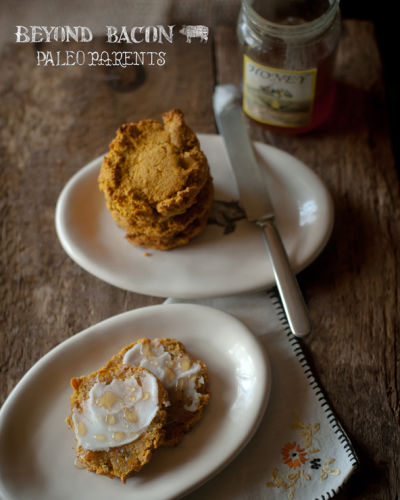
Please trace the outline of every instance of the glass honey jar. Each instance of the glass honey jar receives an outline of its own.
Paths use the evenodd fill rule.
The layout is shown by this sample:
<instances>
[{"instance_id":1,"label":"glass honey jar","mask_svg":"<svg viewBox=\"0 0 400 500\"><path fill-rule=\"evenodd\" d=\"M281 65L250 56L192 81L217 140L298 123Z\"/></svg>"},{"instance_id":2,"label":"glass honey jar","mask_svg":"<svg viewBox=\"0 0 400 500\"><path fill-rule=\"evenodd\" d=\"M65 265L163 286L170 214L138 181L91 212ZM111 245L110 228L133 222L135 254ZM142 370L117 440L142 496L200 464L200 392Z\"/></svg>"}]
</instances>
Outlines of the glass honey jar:
<instances>
[{"instance_id":1,"label":"glass honey jar","mask_svg":"<svg viewBox=\"0 0 400 500\"><path fill-rule=\"evenodd\" d=\"M333 72L336 52L340 35L340 13L338 0L243 0L238 22L238 35L242 50L243 64L243 110L253 120L274 131L288 133L301 133L316 128L326 120L331 113L334 101L335 85Z\"/></svg>"}]
</instances>

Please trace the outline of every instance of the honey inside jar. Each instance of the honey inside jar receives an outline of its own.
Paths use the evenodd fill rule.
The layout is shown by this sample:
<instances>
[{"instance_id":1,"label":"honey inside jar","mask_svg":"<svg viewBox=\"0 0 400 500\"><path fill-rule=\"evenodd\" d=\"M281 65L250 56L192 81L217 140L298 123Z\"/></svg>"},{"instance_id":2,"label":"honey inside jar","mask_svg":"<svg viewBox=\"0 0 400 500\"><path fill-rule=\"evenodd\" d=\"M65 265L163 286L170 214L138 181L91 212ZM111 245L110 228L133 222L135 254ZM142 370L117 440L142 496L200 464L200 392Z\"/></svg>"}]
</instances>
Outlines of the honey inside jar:
<instances>
[{"instance_id":1,"label":"honey inside jar","mask_svg":"<svg viewBox=\"0 0 400 500\"><path fill-rule=\"evenodd\" d=\"M332 109L334 101L335 85L333 74L336 51L340 34L340 14L337 0L292 1L288 0L243 0L238 25L238 33L242 48L243 66L243 109L252 120L274 131L286 133L302 133L317 127L327 119Z\"/></svg>"}]
</instances>

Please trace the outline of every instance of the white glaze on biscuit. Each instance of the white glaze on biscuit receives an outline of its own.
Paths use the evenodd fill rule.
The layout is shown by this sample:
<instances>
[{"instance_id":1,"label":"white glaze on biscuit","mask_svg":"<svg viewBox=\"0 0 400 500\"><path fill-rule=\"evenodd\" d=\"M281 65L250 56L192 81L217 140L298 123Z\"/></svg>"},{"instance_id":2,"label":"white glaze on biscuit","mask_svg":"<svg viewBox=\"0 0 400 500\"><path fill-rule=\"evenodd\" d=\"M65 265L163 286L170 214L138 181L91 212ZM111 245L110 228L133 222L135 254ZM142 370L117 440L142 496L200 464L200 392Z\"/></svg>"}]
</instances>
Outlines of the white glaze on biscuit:
<instances>
[{"instance_id":1,"label":"white glaze on biscuit","mask_svg":"<svg viewBox=\"0 0 400 500\"><path fill-rule=\"evenodd\" d=\"M156 378L151 373L145 373L139 377L140 384L135 376L124 379L114 379L109 385L99 381L91 388L88 398L83 401L81 412L75 407L72 413L73 425L78 445L88 450L106 450L112 447L123 445L136 440L148 427L159 410L158 393L158 384Z\"/></svg>"},{"instance_id":2,"label":"white glaze on biscuit","mask_svg":"<svg viewBox=\"0 0 400 500\"><path fill-rule=\"evenodd\" d=\"M164 347L159 339L152 339L149 343L145 342L139 342L126 351L123 358L123 363L133 366L141 366L152 372L168 390L175 389L182 390L186 401L189 401L184 407L187 411L195 412L199 406L199 394L196 389L196 378L199 383L204 383L204 377L197 377L201 370L200 364L192 361L190 357L186 354L176 356L172 356Z\"/></svg>"}]
</instances>

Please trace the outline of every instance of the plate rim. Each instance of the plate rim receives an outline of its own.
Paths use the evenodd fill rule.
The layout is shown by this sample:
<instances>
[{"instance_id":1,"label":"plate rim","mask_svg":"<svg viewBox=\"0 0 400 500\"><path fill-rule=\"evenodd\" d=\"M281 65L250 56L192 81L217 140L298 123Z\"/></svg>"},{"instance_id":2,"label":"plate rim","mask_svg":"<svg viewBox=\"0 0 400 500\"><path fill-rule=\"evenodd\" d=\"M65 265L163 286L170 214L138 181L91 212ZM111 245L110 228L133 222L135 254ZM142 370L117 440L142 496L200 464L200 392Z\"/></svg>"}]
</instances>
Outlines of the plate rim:
<instances>
[{"instance_id":1,"label":"plate rim","mask_svg":"<svg viewBox=\"0 0 400 500\"><path fill-rule=\"evenodd\" d=\"M166 290L155 289L151 290L147 287L135 286L133 281L131 287L121 282L121 278L90 259L79 247L71 246L72 240L67 236L69 232L65 230L66 225L64 220L65 214L63 210L72 187L84 176L100 167L102 161L107 153L100 155L79 169L71 176L63 187L57 200L55 212L55 227L57 236L62 247L69 257L84 270L97 278L111 285L123 290L135 293L162 298L182 298L189 299L217 297L223 295L227 296L270 289L276 285L274 277L270 280L253 286L246 283L239 284L231 290L221 287L210 292L195 290L182 289L178 292L170 289L168 294ZM331 236L334 225L334 205L332 197L324 181L307 165L293 155L277 147L258 141L253 141L256 147L272 151L289 160L296 163L296 169L300 168L308 174L319 187L322 196L325 202L326 218L322 219L325 224L318 244L302 263L294 267L294 273L298 274L316 260L326 246ZM199 133L197 135L200 141L205 140L218 142L223 146L223 138L219 134Z\"/></svg>"},{"instance_id":2,"label":"plate rim","mask_svg":"<svg viewBox=\"0 0 400 500\"><path fill-rule=\"evenodd\" d=\"M225 455L214 468L209 469L193 482L185 485L178 491L162 498L176 498L186 494L198 488L221 471L245 448L256 432L264 415L270 399L271 389L271 368L269 358L264 346L262 346L258 338L246 325L233 315L221 310L207 305L188 303L164 303L146 306L116 314L87 327L56 345L34 363L13 388L0 409L0 437L5 424L10 420L19 403L24 391L28 390L27 385L31 382L32 378L37 376L45 370L47 365L54 363L64 348L81 342L88 337L95 336L98 329L114 330L120 321L134 322L135 316L152 316L154 312L173 308L187 310L187 314L195 307L201 314L206 313L216 314L239 326L240 336L251 342L253 347L253 353L258 356L254 363L261 370L260 377L264 384L263 390L259 393L257 409L253 414L252 425L248 427L246 433L242 435L240 442ZM6 484L0 471L0 492L9 495L9 488L5 488ZM120 341L122 337L117 337L116 341ZM134 331L132 337L136 339ZM4 498L16 498L13 496ZM106 335L106 331L101 334Z\"/></svg>"}]
</instances>

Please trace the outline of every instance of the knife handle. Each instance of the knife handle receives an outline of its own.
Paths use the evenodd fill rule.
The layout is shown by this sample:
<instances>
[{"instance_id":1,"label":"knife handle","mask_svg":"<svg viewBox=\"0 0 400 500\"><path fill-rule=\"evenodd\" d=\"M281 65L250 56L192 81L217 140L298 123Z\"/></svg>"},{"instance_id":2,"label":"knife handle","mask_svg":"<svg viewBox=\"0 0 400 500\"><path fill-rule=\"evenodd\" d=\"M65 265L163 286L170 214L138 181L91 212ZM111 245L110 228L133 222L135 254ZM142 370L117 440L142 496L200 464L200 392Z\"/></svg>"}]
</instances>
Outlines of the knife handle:
<instances>
[{"instance_id":1,"label":"knife handle","mask_svg":"<svg viewBox=\"0 0 400 500\"><path fill-rule=\"evenodd\" d=\"M291 268L287 254L285 250L280 236L275 226L273 219L268 219L257 223L262 227L265 242L272 266L276 282L291 331L295 336L300 337L306 336L311 330L311 324L307 308L295 276Z\"/></svg>"}]
</instances>

